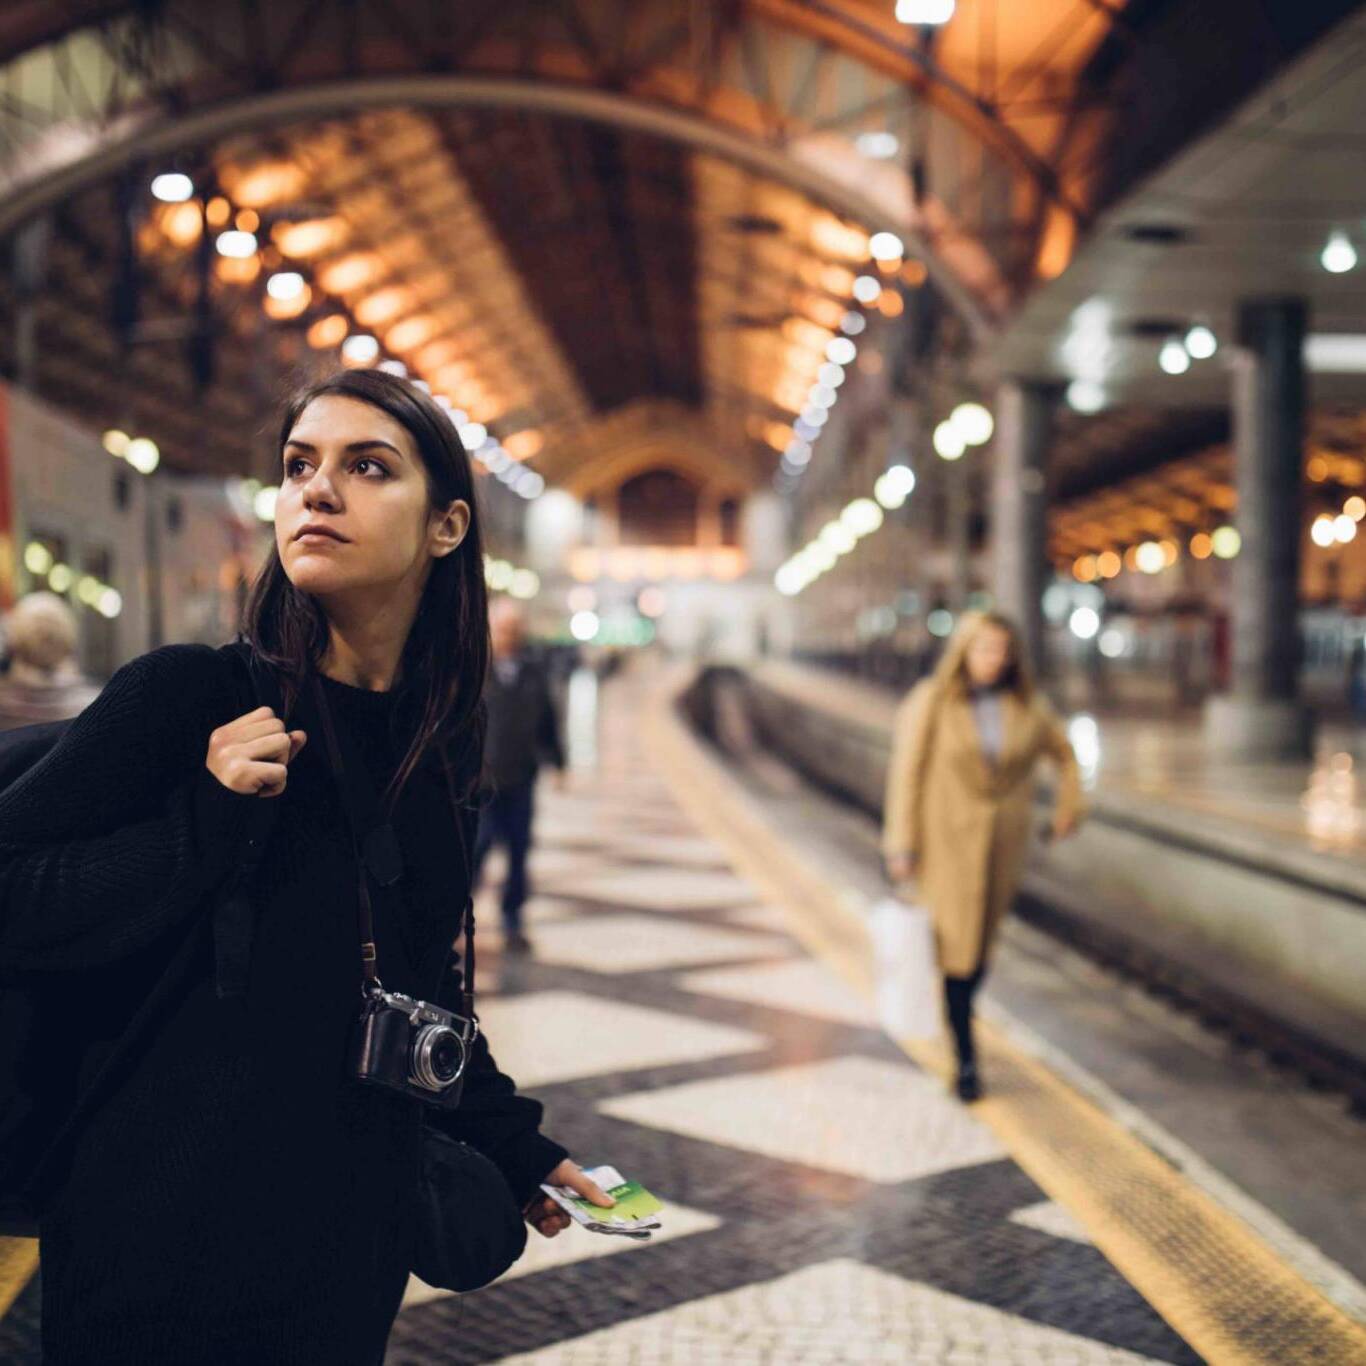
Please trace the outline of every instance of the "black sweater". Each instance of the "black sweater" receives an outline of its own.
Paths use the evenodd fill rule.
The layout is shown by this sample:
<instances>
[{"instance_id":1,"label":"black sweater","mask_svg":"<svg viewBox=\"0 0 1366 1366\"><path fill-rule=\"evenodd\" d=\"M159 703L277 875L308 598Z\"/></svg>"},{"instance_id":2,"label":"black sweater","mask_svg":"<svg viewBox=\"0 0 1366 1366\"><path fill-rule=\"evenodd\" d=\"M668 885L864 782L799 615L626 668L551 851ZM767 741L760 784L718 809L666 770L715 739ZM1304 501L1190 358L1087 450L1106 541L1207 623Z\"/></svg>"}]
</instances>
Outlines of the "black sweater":
<instances>
[{"instance_id":1,"label":"black sweater","mask_svg":"<svg viewBox=\"0 0 1366 1366\"><path fill-rule=\"evenodd\" d=\"M358 1084L346 1075L346 1050L360 987L354 863L320 733L296 757L251 898L259 910L245 1001L217 1000L206 911L237 854L251 798L228 791L203 766L210 731L246 710L227 651L173 646L139 658L121 670L45 761L0 796L0 962L7 971L64 985L62 998L92 1037L87 1073L115 1046L137 1002L164 976L165 944L195 935L199 946L151 1035L80 1132L42 1218L43 1331L47 1366L233 1362L368 1366L379 1358L407 1276L423 1108L418 1102ZM443 778L433 764L412 777L393 816L406 864L399 924L376 917L378 968L386 987L454 1005L460 984L451 953L466 889ZM459 1109L438 1122L489 1155L524 1202L565 1152L539 1134L540 1105L517 1094L480 1039ZM324 681L337 721L354 732L376 785L386 784L406 745L396 697Z\"/></svg>"}]
</instances>

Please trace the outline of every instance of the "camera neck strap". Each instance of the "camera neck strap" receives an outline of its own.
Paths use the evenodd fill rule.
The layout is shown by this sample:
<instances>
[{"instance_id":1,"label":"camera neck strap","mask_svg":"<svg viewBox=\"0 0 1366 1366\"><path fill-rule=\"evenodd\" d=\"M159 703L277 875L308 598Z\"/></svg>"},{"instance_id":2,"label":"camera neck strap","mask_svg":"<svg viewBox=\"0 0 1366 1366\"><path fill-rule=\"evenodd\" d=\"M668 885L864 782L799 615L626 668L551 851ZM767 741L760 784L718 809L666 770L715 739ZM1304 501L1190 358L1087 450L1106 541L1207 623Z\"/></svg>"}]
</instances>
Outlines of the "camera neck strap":
<instances>
[{"instance_id":1,"label":"camera neck strap","mask_svg":"<svg viewBox=\"0 0 1366 1366\"><path fill-rule=\"evenodd\" d=\"M356 868L363 991L382 989L378 975L371 882L381 889L395 889L403 873L402 852L392 825L383 814L371 775L350 734L335 724L320 676L316 671L311 680L313 700L322 729L330 767L342 801ZM470 861L452 774L443 751L441 758L446 788L461 854L467 889L463 917L464 944L462 982L462 1006L465 1016L473 1018L475 964L474 923Z\"/></svg>"}]
</instances>

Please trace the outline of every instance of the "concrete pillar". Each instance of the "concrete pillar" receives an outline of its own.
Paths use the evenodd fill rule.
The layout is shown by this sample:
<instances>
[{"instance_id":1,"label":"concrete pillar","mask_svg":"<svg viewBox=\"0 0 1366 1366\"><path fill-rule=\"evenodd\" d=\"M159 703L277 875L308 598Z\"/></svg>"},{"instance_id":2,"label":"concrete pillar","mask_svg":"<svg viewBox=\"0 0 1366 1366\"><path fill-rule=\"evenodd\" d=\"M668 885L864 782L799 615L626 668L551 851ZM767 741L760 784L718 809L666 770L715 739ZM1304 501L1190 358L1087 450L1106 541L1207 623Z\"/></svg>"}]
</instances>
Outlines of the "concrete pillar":
<instances>
[{"instance_id":1,"label":"concrete pillar","mask_svg":"<svg viewBox=\"0 0 1366 1366\"><path fill-rule=\"evenodd\" d=\"M1232 424L1241 549L1231 568L1232 681L1228 694L1210 699L1206 715L1208 740L1215 751L1255 760L1306 755L1309 745L1308 714L1300 699L1299 585L1304 397L1303 345L1307 311L1302 299L1246 300L1239 305L1232 362Z\"/></svg>"},{"instance_id":2,"label":"concrete pillar","mask_svg":"<svg viewBox=\"0 0 1366 1366\"><path fill-rule=\"evenodd\" d=\"M1055 385L1013 379L1002 382L997 395L995 462L992 486L990 528L992 576L991 591L995 607L1019 625L1028 665L1041 676L1045 667L1042 598L1047 568L1045 476L1057 390Z\"/></svg>"}]
</instances>

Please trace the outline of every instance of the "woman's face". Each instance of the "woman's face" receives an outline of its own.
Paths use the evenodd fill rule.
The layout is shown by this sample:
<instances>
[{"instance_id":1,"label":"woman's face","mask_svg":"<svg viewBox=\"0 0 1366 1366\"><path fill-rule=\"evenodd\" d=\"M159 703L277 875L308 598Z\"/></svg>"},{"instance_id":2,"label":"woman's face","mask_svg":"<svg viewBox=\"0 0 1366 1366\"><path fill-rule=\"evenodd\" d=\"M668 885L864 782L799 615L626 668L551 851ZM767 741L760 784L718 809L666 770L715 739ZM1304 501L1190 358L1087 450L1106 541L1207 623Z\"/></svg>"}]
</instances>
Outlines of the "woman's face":
<instances>
[{"instance_id":1,"label":"woman's face","mask_svg":"<svg viewBox=\"0 0 1366 1366\"><path fill-rule=\"evenodd\" d=\"M406 428L379 408L350 397L326 394L309 403L293 427L282 453L283 476L276 509L275 528L278 551L287 576L298 590L320 597L360 589L395 588L410 580L420 591L434 558L455 550L469 525L469 505L458 500L442 511L431 509L426 473L415 442Z\"/></svg>"},{"instance_id":2,"label":"woman's face","mask_svg":"<svg viewBox=\"0 0 1366 1366\"><path fill-rule=\"evenodd\" d=\"M990 687L999 683L1011 661L1012 641L1010 634L1002 628L993 624L983 624L968 643L965 655L965 666L971 685L978 687Z\"/></svg>"}]
</instances>

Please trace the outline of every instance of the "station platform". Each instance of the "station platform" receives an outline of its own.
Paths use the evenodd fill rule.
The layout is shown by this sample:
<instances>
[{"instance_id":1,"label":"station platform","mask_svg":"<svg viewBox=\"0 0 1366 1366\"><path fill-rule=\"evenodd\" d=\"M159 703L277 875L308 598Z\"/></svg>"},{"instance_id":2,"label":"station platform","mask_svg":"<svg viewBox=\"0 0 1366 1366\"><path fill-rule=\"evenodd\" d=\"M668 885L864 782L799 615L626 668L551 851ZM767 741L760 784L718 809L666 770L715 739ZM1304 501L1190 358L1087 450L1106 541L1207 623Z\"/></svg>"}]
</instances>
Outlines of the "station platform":
<instances>
[{"instance_id":1,"label":"station platform","mask_svg":"<svg viewBox=\"0 0 1366 1366\"><path fill-rule=\"evenodd\" d=\"M1276 1220L1230 1181L1203 1170L1140 1107L1101 1085L1065 1043L1084 1032L1093 1051L1125 1027L1142 1043L1127 1001L1016 925L988 989L983 1102L966 1109L947 1094L940 1048L888 1037L870 1006L874 967L864 911L878 887L865 819L772 768L727 764L692 731L677 706L682 677L626 672L601 685L578 679L569 721L576 771L566 792L543 788L528 921L532 956L499 953L494 891L481 895L483 1023L502 1067L547 1104L547 1129L587 1164L610 1162L665 1199L664 1229L645 1245L570 1230L550 1242L533 1235L526 1257L498 1285L469 1297L434 1292L414 1279L390 1339L388 1366L475 1362L775 1366L848 1362L1005 1363L1366 1362L1366 1293L1342 1264ZM0 1360L37 1363L36 1278L19 1275L24 1249L4 1248L11 1305L0 1323ZM1361 1131L1344 1128L1337 1145L1322 1135L1317 1160L1328 1183Z\"/></svg>"}]
</instances>

